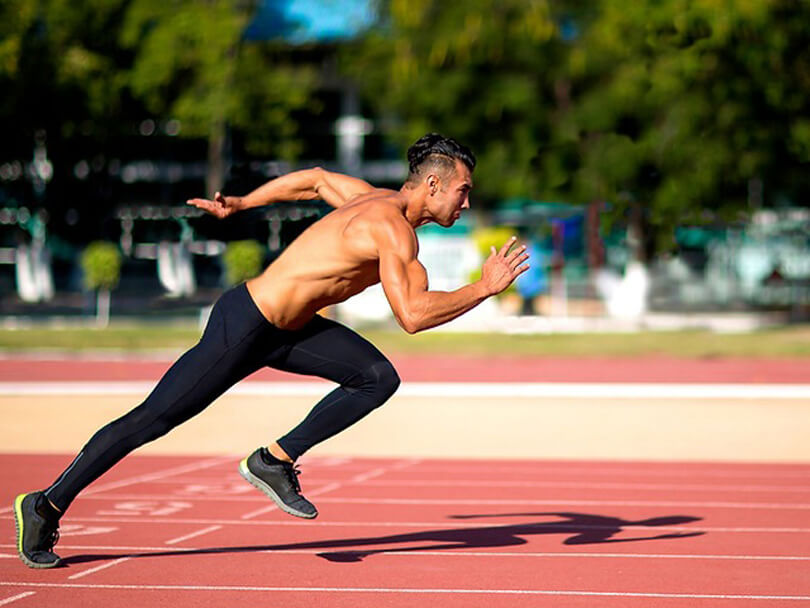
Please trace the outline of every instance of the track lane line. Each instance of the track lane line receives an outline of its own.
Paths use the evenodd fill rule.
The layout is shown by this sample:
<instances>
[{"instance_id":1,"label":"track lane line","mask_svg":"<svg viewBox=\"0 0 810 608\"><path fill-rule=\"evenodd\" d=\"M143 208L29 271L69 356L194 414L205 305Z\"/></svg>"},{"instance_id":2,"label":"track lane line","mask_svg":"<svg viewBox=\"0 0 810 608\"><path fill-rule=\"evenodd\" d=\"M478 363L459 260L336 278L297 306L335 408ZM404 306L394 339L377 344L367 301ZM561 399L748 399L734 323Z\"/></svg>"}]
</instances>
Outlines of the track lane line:
<instances>
[{"instance_id":1,"label":"track lane line","mask_svg":"<svg viewBox=\"0 0 810 608\"><path fill-rule=\"evenodd\" d=\"M630 597L672 599L709 599L806 601L810 600L810 596L776 595L709 594L670 593L605 591L523 589L480 589L458 588L375 588L353 587L286 587L219 585L166 585L144 584L87 584L65 583L19 582L0 581L0 586L21 586L43 588L68 588L134 590L190 591L283 592L328 593L422 594L498 595L576 596L589 597Z\"/></svg>"},{"instance_id":2,"label":"track lane line","mask_svg":"<svg viewBox=\"0 0 810 608\"><path fill-rule=\"evenodd\" d=\"M751 492L775 492L810 494L810 487L753 485L749 486L723 486L704 484L657 484L608 482L542 481L509 481L487 480L486 485L490 487L515 488L555 488L647 490L676 491L680 492L687 491L732 492L742 493ZM425 479L407 479L409 480L369 481L368 486L380 487L481 487L481 480L467 480L451 479L447 480Z\"/></svg>"},{"instance_id":3,"label":"track lane line","mask_svg":"<svg viewBox=\"0 0 810 608\"><path fill-rule=\"evenodd\" d=\"M810 398L810 384L683 383L618 383L514 382L404 382L397 392L397 396L406 397L508 398L513 397L547 398L706 399L791 399L800 400ZM54 381L50 382L0 382L0 396L21 395L41 396L56 395L96 395L145 394L152 390L154 382L132 381ZM255 396L321 396L334 384L321 381L248 381L234 386L225 394Z\"/></svg>"},{"instance_id":4,"label":"track lane line","mask_svg":"<svg viewBox=\"0 0 810 608\"><path fill-rule=\"evenodd\" d=\"M754 477L770 479L776 478L810 480L810 467L803 463L772 463L772 466L752 463L749 469L745 471L745 465L734 466L732 470L724 470L721 462L711 466L711 470L693 468L691 462L686 461L678 462L682 469L650 468L656 465L665 466L669 463L646 461L640 462L638 467L625 466L617 468L610 464L594 461L590 467L566 467L550 465L528 466L519 461L501 466L482 463L465 466L441 464L427 459L419 469L420 473L444 473L450 476L468 473L485 474L497 474L529 475L543 477L553 474L569 476L579 474L602 477L607 476L625 477L629 475L660 478L673 477L686 477L693 479L698 477L719 478L747 478ZM799 471L783 471L784 467L794 467L804 469Z\"/></svg>"},{"instance_id":5,"label":"track lane line","mask_svg":"<svg viewBox=\"0 0 810 608\"><path fill-rule=\"evenodd\" d=\"M126 556L101 565L84 570L68 577L69 580L75 580L105 569L113 567L119 564L133 559L133 556Z\"/></svg>"},{"instance_id":6,"label":"track lane line","mask_svg":"<svg viewBox=\"0 0 810 608\"><path fill-rule=\"evenodd\" d=\"M259 520L188 518L177 519L173 518L157 519L149 518L73 517L72 522L120 523L185 524L257 525L262 526L353 527L386 528L440 528L445 529L454 528L481 528L481 523L462 523L442 521L436 522L392 522L370 521L327 521L309 520L305 521L287 520ZM694 528L674 526L654 526L655 531L732 533L763 533L767 534L780 533L794 534L799 533L810 533L810 528L788 527L720 527L702 526ZM543 530L552 530L558 528L564 531L571 529L572 523L547 522L543 524ZM576 524L577 530L614 530L616 526L589 526ZM652 531L649 526L622 525L622 531ZM10 520L12 517L5 516L0 518Z\"/></svg>"},{"instance_id":7,"label":"track lane line","mask_svg":"<svg viewBox=\"0 0 810 608\"><path fill-rule=\"evenodd\" d=\"M481 498L459 499L432 499L353 497L324 497L320 502L334 504L424 505L440 505L459 506L476 505L493 506L551 506L555 505L572 506L594 506L700 508L778 510L810 510L810 503L774 503L752 502L710 501L661 501L639 500L590 500L561 498L557 499L489 499ZM180 496L167 494L114 494L102 496L80 496L80 498L99 500L150 500L161 501L180 500ZM259 496L236 496L197 496L181 497L186 500L240 502L257 502L264 500ZM337 489L333 483L326 487L330 491ZM322 492L317 491L309 492L310 497Z\"/></svg>"},{"instance_id":8,"label":"track lane line","mask_svg":"<svg viewBox=\"0 0 810 608\"><path fill-rule=\"evenodd\" d=\"M12 603L18 600L26 598L36 594L36 592L28 591L29 592L24 592L14 596L0 600L0 606L4 606Z\"/></svg>"},{"instance_id":9,"label":"track lane line","mask_svg":"<svg viewBox=\"0 0 810 608\"><path fill-rule=\"evenodd\" d=\"M171 545L179 543L190 539L195 538L220 529L224 526L220 525L213 525L182 536L165 541L165 545Z\"/></svg>"},{"instance_id":10,"label":"track lane line","mask_svg":"<svg viewBox=\"0 0 810 608\"><path fill-rule=\"evenodd\" d=\"M810 561L810 556L768 555L701 554L631 553L577 552L534 552L470 551L458 550L436 551L427 550L423 551L381 550L373 549L374 555L388 555L408 557L416 557L423 555L442 557L475 557L548 558L649 559L744 561ZM64 545L60 548L75 551L106 551L153 552L167 552L166 546L68 545ZM329 549L280 549L278 550L259 550L255 553L275 554L316 555L323 553ZM187 547L171 547L179 554L206 551L209 547ZM364 549L340 549L340 553L363 553ZM140 555L129 556L133 558L141 557Z\"/></svg>"}]
</instances>

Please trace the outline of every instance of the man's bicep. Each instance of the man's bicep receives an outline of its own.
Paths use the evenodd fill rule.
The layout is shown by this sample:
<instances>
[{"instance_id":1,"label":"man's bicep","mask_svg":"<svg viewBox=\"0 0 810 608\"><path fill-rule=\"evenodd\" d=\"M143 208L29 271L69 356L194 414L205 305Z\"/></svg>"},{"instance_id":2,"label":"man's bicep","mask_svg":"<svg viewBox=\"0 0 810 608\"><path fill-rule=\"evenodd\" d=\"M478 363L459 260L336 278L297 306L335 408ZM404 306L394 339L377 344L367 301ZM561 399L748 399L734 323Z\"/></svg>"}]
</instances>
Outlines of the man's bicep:
<instances>
[{"instance_id":1,"label":"man's bicep","mask_svg":"<svg viewBox=\"0 0 810 608\"><path fill-rule=\"evenodd\" d=\"M427 273L416 257L398 252L387 251L381 254L379 266L380 280L385 294L395 316L402 326L406 327L419 295L427 291L428 285Z\"/></svg>"}]
</instances>

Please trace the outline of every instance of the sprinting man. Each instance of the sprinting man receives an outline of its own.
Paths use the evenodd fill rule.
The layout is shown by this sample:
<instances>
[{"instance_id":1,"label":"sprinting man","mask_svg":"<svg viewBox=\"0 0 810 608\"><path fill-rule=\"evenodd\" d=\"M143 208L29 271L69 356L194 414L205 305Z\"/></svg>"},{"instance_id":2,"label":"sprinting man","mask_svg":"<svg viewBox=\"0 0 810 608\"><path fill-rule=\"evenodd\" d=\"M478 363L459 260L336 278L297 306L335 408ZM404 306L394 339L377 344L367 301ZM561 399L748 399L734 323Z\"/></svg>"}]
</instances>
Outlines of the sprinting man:
<instances>
[{"instance_id":1,"label":"sprinting man","mask_svg":"<svg viewBox=\"0 0 810 608\"><path fill-rule=\"evenodd\" d=\"M31 568L51 568L61 563L53 549L58 539L59 519L82 490L136 448L161 436L202 411L232 385L264 366L329 379L340 385L322 399L299 425L267 447L260 447L238 465L240 474L289 514L305 518L317 517L317 508L302 495L295 461L313 446L349 427L385 402L401 383L393 365L371 344L349 328L315 314L318 310L345 300L380 281L397 322L410 334L448 322L508 287L526 268L527 253L513 237L497 251L494 246L483 266L481 279L452 292L429 291L425 268L417 261L418 243L415 228L430 222L451 227L469 203L475 159L470 150L451 139L428 133L408 150L409 174L400 191L375 188L359 179L315 168L294 172L270 181L244 197L215 195L214 200L192 199L187 202L222 219L238 211L284 201L321 199L337 209L305 229L261 275L224 293L216 303L200 341L173 364L142 404L99 430L52 485L45 490L18 495L14 505L19 557Z\"/></svg>"}]
</instances>

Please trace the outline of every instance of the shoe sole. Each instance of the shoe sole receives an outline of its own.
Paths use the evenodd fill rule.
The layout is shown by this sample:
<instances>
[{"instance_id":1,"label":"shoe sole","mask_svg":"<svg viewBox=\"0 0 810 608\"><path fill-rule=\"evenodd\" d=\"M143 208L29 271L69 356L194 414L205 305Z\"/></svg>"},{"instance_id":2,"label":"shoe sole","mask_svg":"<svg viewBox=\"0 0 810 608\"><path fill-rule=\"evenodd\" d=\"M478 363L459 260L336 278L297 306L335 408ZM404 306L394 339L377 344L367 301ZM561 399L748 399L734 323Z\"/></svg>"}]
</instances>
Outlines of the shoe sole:
<instances>
[{"instance_id":1,"label":"shoe sole","mask_svg":"<svg viewBox=\"0 0 810 608\"><path fill-rule=\"evenodd\" d=\"M18 554L20 558L26 566L36 569L46 569L55 567L61 565L61 557L51 563L40 563L34 562L25 556L23 549L23 543L24 521L22 510L22 503L24 499L29 494L21 494L16 497L14 505L15 525L18 542L17 541Z\"/></svg>"},{"instance_id":2,"label":"shoe sole","mask_svg":"<svg viewBox=\"0 0 810 608\"><path fill-rule=\"evenodd\" d=\"M269 497L280 509L289 514L300 518L309 519L314 519L318 515L317 511L313 514L308 514L297 510L287 505L269 485L250 472L247 465L247 457L239 463L239 472L242 477L252 485Z\"/></svg>"}]
</instances>

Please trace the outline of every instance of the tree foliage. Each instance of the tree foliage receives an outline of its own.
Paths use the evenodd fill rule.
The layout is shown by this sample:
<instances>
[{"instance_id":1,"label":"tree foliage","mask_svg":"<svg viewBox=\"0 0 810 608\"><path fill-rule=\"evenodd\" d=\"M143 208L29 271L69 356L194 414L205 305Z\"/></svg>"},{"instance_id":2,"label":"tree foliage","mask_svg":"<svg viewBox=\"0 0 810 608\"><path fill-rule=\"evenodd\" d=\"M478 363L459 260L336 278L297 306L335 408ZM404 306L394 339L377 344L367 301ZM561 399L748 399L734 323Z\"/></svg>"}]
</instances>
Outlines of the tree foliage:
<instances>
[{"instance_id":1,"label":"tree foliage","mask_svg":"<svg viewBox=\"0 0 810 608\"><path fill-rule=\"evenodd\" d=\"M526 0L474 0L463 3L392 0L384 4L381 27L345 55L346 68L364 82L366 94L382 113L398 118L394 131L404 145L430 129L444 132L469 143L479 156L477 191L492 199L518 195L579 202L608 201L618 215L631 208L653 228L660 245L667 246L674 224L734 217L748 209L751 196L763 184L766 204L783 199L802 204L810 193L810 119L810 4L784 0L645 0L633 3Z\"/></svg>"},{"instance_id":2,"label":"tree foliage","mask_svg":"<svg viewBox=\"0 0 810 608\"><path fill-rule=\"evenodd\" d=\"M113 243L101 241L96 241L89 244L82 253L80 260L84 276L84 282L87 288L94 290L112 290L117 286L120 279L122 256L117 246Z\"/></svg>"},{"instance_id":3,"label":"tree foliage","mask_svg":"<svg viewBox=\"0 0 810 608\"><path fill-rule=\"evenodd\" d=\"M307 104L315 80L312 68L294 65L278 43L243 41L244 32L255 10L255 4L238 0L186 0L182 2L167 2L163 0L130 0L121 32L121 43L134 52L135 58L127 79L132 91L155 114L179 120L183 135L208 138L209 142L209 172L213 169L208 189L212 191L222 187L224 172L223 159L227 126L243 130L250 151L293 159L300 148L296 139L295 124L290 115Z\"/></svg>"},{"instance_id":4,"label":"tree foliage","mask_svg":"<svg viewBox=\"0 0 810 608\"><path fill-rule=\"evenodd\" d=\"M392 133L404 147L428 131L438 131L456 138L473 148L479 159L476 179L479 191L492 196L523 195L538 184L530 163L536 152L536 142L544 137L544 122L538 119L538 110L550 104L553 97L552 81L547 77L561 50L558 33L547 2L539 0L472 0L463 3L391 0L384 9L382 27L370 33L362 43L349 49L345 56L346 69L355 76L370 100L386 114L395 116L397 121Z\"/></svg>"},{"instance_id":5,"label":"tree foliage","mask_svg":"<svg viewBox=\"0 0 810 608\"><path fill-rule=\"evenodd\" d=\"M122 59L115 36L125 0L84 0L78 3L67 0L43 0L36 2L21 0L4 0L0 5L0 84L4 92L0 99L0 115L9 127L6 132L7 142L26 140L26 148L36 130L45 130L51 140L70 138L91 120L105 126L113 125L121 112L120 93L125 84L120 68Z\"/></svg>"},{"instance_id":6,"label":"tree foliage","mask_svg":"<svg viewBox=\"0 0 810 608\"><path fill-rule=\"evenodd\" d=\"M626 206L640 207L658 236L659 246L668 246L674 225L732 218L749 209L751 190L763 182L771 204L781 195L799 203L808 192L807 118L810 102L810 6L791 2L727 2L669 0L624 6L604 1L596 17L582 28L582 36L566 55L572 102L570 110L561 117L541 164L549 188L580 200L610 200L619 211Z\"/></svg>"},{"instance_id":7,"label":"tree foliage","mask_svg":"<svg viewBox=\"0 0 810 608\"><path fill-rule=\"evenodd\" d=\"M251 279L260 274L264 261L265 249L256 241L248 240L230 242L227 246L223 258L225 267L226 281L229 286Z\"/></svg>"}]
</instances>

